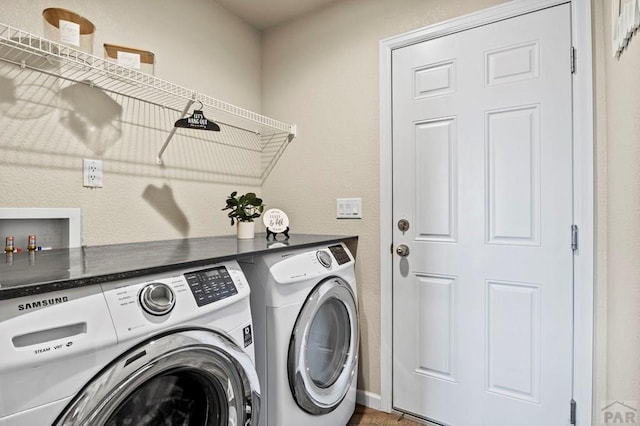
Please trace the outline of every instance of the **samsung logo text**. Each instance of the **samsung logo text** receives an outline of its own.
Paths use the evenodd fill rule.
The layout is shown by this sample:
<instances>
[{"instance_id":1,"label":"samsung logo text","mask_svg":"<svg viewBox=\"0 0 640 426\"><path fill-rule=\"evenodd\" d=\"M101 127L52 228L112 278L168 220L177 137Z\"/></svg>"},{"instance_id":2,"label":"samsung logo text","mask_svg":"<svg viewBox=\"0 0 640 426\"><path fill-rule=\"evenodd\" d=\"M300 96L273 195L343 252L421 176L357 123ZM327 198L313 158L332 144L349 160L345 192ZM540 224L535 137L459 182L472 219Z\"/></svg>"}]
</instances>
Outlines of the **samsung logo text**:
<instances>
[{"instance_id":1,"label":"samsung logo text","mask_svg":"<svg viewBox=\"0 0 640 426\"><path fill-rule=\"evenodd\" d=\"M45 307L66 302L69 300L67 296L58 297L54 298L40 300L29 303L19 304L18 307L18 311L21 311L33 309Z\"/></svg>"}]
</instances>

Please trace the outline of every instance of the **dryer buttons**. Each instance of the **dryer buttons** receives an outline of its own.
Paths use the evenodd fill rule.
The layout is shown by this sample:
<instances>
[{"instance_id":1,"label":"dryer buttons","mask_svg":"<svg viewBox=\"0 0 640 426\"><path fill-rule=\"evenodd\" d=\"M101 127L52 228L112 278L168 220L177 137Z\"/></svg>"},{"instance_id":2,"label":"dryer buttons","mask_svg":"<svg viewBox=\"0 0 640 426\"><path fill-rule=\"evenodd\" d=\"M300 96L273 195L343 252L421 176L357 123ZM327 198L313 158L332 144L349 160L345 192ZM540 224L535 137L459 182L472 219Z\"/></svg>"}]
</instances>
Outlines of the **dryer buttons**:
<instances>
[{"instance_id":1,"label":"dryer buttons","mask_svg":"<svg viewBox=\"0 0 640 426\"><path fill-rule=\"evenodd\" d=\"M316 251L316 256L321 265L328 269L330 268L332 263L332 259L329 253L326 252L321 250Z\"/></svg>"},{"instance_id":2,"label":"dryer buttons","mask_svg":"<svg viewBox=\"0 0 640 426\"><path fill-rule=\"evenodd\" d=\"M349 262L351 260L348 253L347 253L345 249L342 245L338 244L339 245L328 246L329 249L335 258L339 266Z\"/></svg>"}]
</instances>

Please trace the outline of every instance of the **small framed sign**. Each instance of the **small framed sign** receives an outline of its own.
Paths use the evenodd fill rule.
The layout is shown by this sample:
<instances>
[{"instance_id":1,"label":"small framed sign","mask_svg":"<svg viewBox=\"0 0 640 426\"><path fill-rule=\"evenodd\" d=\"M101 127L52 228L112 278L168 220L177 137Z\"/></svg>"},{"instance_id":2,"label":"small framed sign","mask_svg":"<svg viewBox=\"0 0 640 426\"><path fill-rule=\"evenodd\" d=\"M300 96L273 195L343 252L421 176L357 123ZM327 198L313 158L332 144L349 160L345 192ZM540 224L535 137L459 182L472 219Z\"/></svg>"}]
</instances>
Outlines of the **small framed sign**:
<instances>
[{"instance_id":1,"label":"small framed sign","mask_svg":"<svg viewBox=\"0 0 640 426\"><path fill-rule=\"evenodd\" d=\"M263 222L267 230L267 241L272 234L275 241L277 238L277 234L282 234L285 236L285 240L289 238L288 231L289 233L289 220L286 214L282 210L276 209L268 209L263 215Z\"/></svg>"}]
</instances>

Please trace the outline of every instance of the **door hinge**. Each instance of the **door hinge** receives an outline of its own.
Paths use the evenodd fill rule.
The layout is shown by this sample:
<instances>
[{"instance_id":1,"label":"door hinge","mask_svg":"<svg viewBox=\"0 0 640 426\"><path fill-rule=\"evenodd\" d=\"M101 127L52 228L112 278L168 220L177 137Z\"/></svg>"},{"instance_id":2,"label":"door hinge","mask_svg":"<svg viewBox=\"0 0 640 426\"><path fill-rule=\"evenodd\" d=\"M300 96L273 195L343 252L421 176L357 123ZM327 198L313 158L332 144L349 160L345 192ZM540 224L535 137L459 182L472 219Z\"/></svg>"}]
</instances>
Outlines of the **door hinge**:
<instances>
[{"instance_id":1,"label":"door hinge","mask_svg":"<svg viewBox=\"0 0 640 426\"><path fill-rule=\"evenodd\" d=\"M574 224L572 225L571 226L571 250L575 252L578 248L578 226Z\"/></svg>"},{"instance_id":2,"label":"door hinge","mask_svg":"<svg viewBox=\"0 0 640 426\"><path fill-rule=\"evenodd\" d=\"M576 70L576 51L575 47L572 46L570 50L570 55L571 69L571 73L574 74L575 74Z\"/></svg>"},{"instance_id":3,"label":"door hinge","mask_svg":"<svg viewBox=\"0 0 640 426\"><path fill-rule=\"evenodd\" d=\"M570 424L575 425L576 423L576 401L572 399L571 398L570 405Z\"/></svg>"}]
</instances>

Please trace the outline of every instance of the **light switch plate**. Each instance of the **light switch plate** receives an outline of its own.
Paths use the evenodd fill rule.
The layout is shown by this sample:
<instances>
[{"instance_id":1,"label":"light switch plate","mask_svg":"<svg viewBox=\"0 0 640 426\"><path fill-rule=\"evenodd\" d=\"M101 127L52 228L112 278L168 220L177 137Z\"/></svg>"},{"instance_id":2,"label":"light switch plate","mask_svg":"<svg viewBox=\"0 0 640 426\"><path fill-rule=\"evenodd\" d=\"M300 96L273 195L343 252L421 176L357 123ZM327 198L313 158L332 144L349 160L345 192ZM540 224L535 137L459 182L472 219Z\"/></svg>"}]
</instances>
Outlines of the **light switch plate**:
<instances>
[{"instance_id":1,"label":"light switch plate","mask_svg":"<svg viewBox=\"0 0 640 426\"><path fill-rule=\"evenodd\" d=\"M361 198L336 198L337 204L337 210L336 217L339 219L362 219L362 205Z\"/></svg>"}]
</instances>

